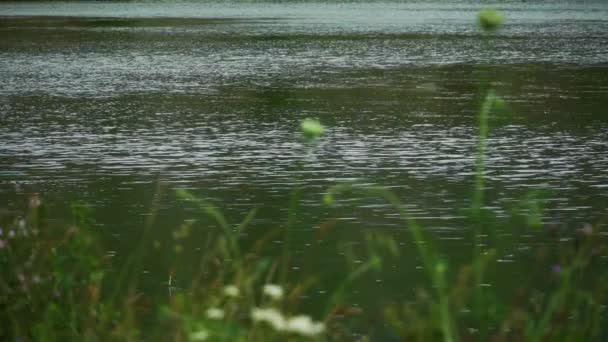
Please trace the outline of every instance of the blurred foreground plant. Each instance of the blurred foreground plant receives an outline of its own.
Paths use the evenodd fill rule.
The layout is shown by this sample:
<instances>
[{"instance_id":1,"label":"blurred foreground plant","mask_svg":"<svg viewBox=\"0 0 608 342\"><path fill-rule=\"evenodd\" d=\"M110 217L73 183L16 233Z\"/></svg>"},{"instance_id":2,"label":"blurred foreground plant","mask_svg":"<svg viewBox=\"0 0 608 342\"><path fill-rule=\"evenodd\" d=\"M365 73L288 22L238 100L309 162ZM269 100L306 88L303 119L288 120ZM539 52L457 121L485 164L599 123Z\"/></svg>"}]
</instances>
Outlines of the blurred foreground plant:
<instances>
[{"instance_id":1,"label":"blurred foreground plant","mask_svg":"<svg viewBox=\"0 0 608 342\"><path fill-rule=\"evenodd\" d=\"M78 219L73 225L61 226L50 226L44 219L44 207L37 194L29 199L29 211L25 213L6 212L0 216L0 269L2 273L0 280L0 322L3 322L0 331L0 340L56 340L80 338L97 335L105 329L109 329L108 323L118 316L118 310L114 310L109 303L102 302L100 296L105 266L95 237L85 219L87 207L77 205L73 206L74 217Z\"/></svg>"}]
</instances>

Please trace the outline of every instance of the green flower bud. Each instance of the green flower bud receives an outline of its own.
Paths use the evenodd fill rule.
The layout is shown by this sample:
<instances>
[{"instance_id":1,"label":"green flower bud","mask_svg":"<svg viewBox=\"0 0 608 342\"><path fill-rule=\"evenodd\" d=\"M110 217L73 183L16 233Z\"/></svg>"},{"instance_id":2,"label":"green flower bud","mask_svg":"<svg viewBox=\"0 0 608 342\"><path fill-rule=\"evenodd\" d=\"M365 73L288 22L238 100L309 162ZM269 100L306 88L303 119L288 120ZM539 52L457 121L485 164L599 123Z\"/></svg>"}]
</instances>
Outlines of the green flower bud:
<instances>
[{"instance_id":1,"label":"green flower bud","mask_svg":"<svg viewBox=\"0 0 608 342\"><path fill-rule=\"evenodd\" d=\"M500 109L504 109L506 106L506 104L503 98L497 97L495 100L494 104L496 108Z\"/></svg>"},{"instance_id":2,"label":"green flower bud","mask_svg":"<svg viewBox=\"0 0 608 342\"><path fill-rule=\"evenodd\" d=\"M331 206L333 204L334 200L334 198L332 194L328 192L329 193L324 194L323 199L323 203L327 206Z\"/></svg>"},{"instance_id":3,"label":"green flower bud","mask_svg":"<svg viewBox=\"0 0 608 342\"><path fill-rule=\"evenodd\" d=\"M443 274L446 272L447 268L447 264L443 261L438 261L435 266L435 270L437 274Z\"/></svg>"},{"instance_id":4,"label":"green flower bud","mask_svg":"<svg viewBox=\"0 0 608 342\"><path fill-rule=\"evenodd\" d=\"M497 29L504 22L504 18L498 11L491 9L482 9L478 14L478 20L480 25L483 29L487 31L491 31Z\"/></svg>"},{"instance_id":5,"label":"green flower bud","mask_svg":"<svg viewBox=\"0 0 608 342\"><path fill-rule=\"evenodd\" d=\"M320 123L318 120L312 119L306 119L302 121L300 125L302 132L305 137L310 138L310 139L315 138L324 133L324 128Z\"/></svg>"}]
</instances>

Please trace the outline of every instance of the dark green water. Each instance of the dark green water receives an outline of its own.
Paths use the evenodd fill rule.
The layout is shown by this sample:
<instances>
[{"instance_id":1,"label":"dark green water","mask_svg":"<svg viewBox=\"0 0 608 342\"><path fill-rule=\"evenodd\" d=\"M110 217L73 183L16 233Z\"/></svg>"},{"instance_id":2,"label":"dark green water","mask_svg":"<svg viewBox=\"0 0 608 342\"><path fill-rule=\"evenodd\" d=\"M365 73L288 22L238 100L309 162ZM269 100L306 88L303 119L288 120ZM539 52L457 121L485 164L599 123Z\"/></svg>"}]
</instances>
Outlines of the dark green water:
<instances>
[{"instance_id":1,"label":"dark green water","mask_svg":"<svg viewBox=\"0 0 608 342\"><path fill-rule=\"evenodd\" d=\"M0 3L0 207L25 208L29 194L40 193L53 222L69 222L70 203L84 202L94 209L95 226L102 235L108 254L121 263L140 241L141 228L151 212L155 195L159 198L153 233L163 252L147 260L142 291L165 293L168 270L176 269L177 279L188 279L189 265L172 265L173 232L186 219L203 217L175 197L172 189L185 188L214 201L235 224L250 208L261 208L243 241L251 241L286 222L290 189L302 187L302 199L291 249L296 256L293 272L319 271L329 275L308 297L323 297L345 266L337 244L361 245L361 232L375 229L390 232L403 247L403 258L388 262L389 272L374 275L365 287L390 298L407 297L422 280L417 257L395 212L379 201L350 197L332 209L323 208L320 197L327 187L340 182L387 185L400 195L425 228L432 231L453 260L468 260L471 250L470 233L460 210L470 205L474 172L477 110L485 76L491 79L514 113L508 118L493 118L488 146L487 171L487 207L501 218L532 190L549 190L544 222L570 232L601 219L608 213L608 2L506 2L497 6L507 16L507 25L494 37L484 37L473 24L479 3L460 2L227 4L209 3L156 4L152 3ZM518 240L516 252L500 257L504 268L495 271L517 281L531 277L522 263L543 240L543 232L516 233L506 229L498 233ZM318 117L329 129L317 144L308 144L299 137L299 121L307 117ZM202 233L191 238L182 253L189 253L204 246ZM280 248L282 240L271 241Z\"/></svg>"}]
</instances>

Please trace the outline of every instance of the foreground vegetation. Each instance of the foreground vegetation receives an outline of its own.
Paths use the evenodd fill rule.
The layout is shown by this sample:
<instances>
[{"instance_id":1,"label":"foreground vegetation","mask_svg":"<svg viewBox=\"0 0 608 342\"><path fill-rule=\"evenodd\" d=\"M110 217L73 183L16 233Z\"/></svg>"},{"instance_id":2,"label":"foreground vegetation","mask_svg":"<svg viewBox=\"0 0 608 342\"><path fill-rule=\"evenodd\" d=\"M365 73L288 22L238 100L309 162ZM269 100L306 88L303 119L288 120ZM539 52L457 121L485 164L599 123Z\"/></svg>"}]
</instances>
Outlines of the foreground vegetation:
<instances>
[{"instance_id":1,"label":"foreground vegetation","mask_svg":"<svg viewBox=\"0 0 608 342\"><path fill-rule=\"evenodd\" d=\"M315 275L297 276L290 271L294 259L289 244L298 212L299 190L293 190L286 221L252 243L241 239L257 213L254 209L236 222L230 221L214 203L185 190L176 190L178 197L210 218L204 249L195 256L178 252L185 248L195 226L191 220L174 230L175 252L171 265L190 265L189 283L179 283L171 272L167 278L168 301L145 297L140 290L146 255L157 252L150 233L156 208L152 208L138 245L128 259L118 265L106 256L91 221L92 214L87 206L73 205L73 224L55 226L46 221L43 200L36 195L29 199L26 210L2 212L0 216L0 340L14 341L119 340L198 341L366 340L474 341L581 341L600 340L607 337L605 310L608 282L605 262L606 250L600 235L601 222L569 228L568 240L554 233L543 223L543 194L532 193L506 218L497 218L484 208L484 159L491 118L509 111L498 95L490 89L484 91L479 112L479 131L475 182L470 209L466 213L472 246L470 260L464 263L451 262L432 235L411 216L402 199L384 187L353 184L338 184L328 189L321 201L329 207L352 195L383 201L394 208L408 234L426 278L413 297L401 302L396 300L385 307L379 321L367 315L367 308L352 305L353 290L367 277L384 269L387 259L398 259L404 253L393 235L379 231L363 231L364 250L343 250L346 266L355 258L361 261L333 286L321 310L308 313L300 298L319 280ZM494 281L491 270L500 262L499 256L513 253L518 246L494 233L514 226L524 231L545 233L543 244L523 268L528 272L539 272L539 278L531 288L510 288ZM323 126L314 120L301 122L302 135L312 142L325 132ZM480 25L489 32L501 24L503 18L492 10L480 13ZM281 239L283 248L277 252L268 242L274 238Z\"/></svg>"}]
</instances>

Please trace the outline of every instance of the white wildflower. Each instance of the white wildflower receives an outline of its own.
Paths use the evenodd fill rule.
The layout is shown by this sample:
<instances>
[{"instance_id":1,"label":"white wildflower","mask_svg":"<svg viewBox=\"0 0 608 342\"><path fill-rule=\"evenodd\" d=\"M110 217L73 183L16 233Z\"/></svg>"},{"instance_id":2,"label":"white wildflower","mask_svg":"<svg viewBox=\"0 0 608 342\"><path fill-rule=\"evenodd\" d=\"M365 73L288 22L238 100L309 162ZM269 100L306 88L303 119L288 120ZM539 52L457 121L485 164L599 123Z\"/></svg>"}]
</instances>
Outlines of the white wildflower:
<instances>
[{"instance_id":1,"label":"white wildflower","mask_svg":"<svg viewBox=\"0 0 608 342\"><path fill-rule=\"evenodd\" d=\"M192 341L204 341L208 339L209 338L209 334L207 331L203 330L199 330L199 331L194 332L189 335L189 339Z\"/></svg>"},{"instance_id":2,"label":"white wildflower","mask_svg":"<svg viewBox=\"0 0 608 342\"><path fill-rule=\"evenodd\" d=\"M309 316L303 315L299 315L286 320L285 330L291 332L299 334L305 336L312 336L317 335L323 332L325 328L323 322L314 322Z\"/></svg>"},{"instance_id":3,"label":"white wildflower","mask_svg":"<svg viewBox=\"0 0 608 342\"><path fill-rule=\"evenodd\" d=\"M592 225L591 227L591 225L587 223L587 225L586 223L582 229L581 228L581 233L586 236L590 236L593 235L594 230Z\"/></svg>"},{"instance_id":4,"label":"white wildflower","mask_svg":"<svg viewBox=\"0 0 608 342\"><path fill-rule=\"evenodd\" d=\"M224 318L225 314L223 310L219 308L211 308L206 311L206 317L210 319L213 319L220 320Z\"/></svg>"},{"instance_id":5,"label":"white wildflower","mask_svg":"<svg viewBox=\"0 0 608 342\"><path fill-rule=\"evenodd\" d=\"M254 308L251 313L251 317L254 322L265 322L267 323L276 330L280 331L284 330L285 326L285 319L281 313L277 310L273 308L262 309L260 308Z\"/></svg>"},{"instance_id":6,"label":"white wildflower","mask_svg":"<svg viewBox=\"0 0 608 342\"><path fill-rule=\"evenodd\" d=\"M41 200L39 198L37 194L30 198L29 203L30 208L34 209L38 208L41 204Z\"/></svg>"},{"instance_id":7,"label":"white wildflower","mask_svg":"<svg viewBox=\"0 0 608 342\"><path fill-rule=\"evenodd\" d=\"M274 284L265 284L263 288L263 293L268 296L275 300L277 300L282 299L284 294L283 289L281 286Z\"/></svg>"},{"instance_id":8,"label":"white wildflower","mask_svg":"<svg viewBox=\"0 0 608 342\"><path fill-rule=\"evenodd\" d=\"M224 295L228 296L229 297L238 297L240 292L238 288L239 287L237 287L233 285L228 285L224 287L223 290Z\"/></svg>"}]
</instances>

